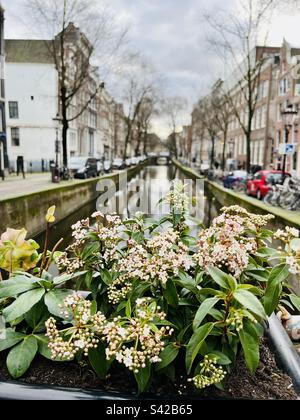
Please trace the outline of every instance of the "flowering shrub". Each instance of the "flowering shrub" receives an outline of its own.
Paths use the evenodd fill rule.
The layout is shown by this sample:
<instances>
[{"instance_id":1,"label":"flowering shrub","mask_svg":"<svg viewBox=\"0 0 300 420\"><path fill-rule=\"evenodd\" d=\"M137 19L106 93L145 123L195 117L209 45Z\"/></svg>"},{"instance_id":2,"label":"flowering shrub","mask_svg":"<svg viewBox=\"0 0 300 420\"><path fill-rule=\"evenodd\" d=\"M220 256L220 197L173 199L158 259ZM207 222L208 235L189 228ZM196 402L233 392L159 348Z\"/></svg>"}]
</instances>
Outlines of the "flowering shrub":
<instances>
[{"instance_id":1,"label":"flowering shrub","mask_svg":"<svg viewBox=\"0 0 300 420\"><path fill-rule=\"evenodd\" d=\"M187 198L181 184L165 198L171 209L170 215L160 220L147 219L141 214L123 221L116 215L105 215L97 211L91 218L80 221L72 227L74 242L63 252L58 252L56 247L50 252L45 249L32 273L12 272L9 279L0 283L0 307L6 320L6 338L0 341L0 351L8 350L7 367L14 378L24 375L37 352L54 361L76 360L90 364L101 378L105 378L112 364L120 364L132 371L140 392L146 391L154 375L164 375L173 378L182 373L182 360L185 360L186 379L199 389L213 385L222 386L238 355L242 350L249 370L254 373L259 363L259 351L264 322L280 304L287 302L288 294L285 283L291 272L290 256L268 246L274 233L265 228L272 217L255 215L237 206L224 208L208 229L201 229L197 240L191 236L186 219ZM281 236L290 247L284 252L296 252L295 230L287 230L284 234L276 233L276 238ZM47 270L54 260L61 274L53 278ZM47 214L47 226L55 220L53 207ZM269 263L274 258L279 258L279 265ZM71 282L74 290L63 289ZM85 289L86 293L78 292Z\"/></svg>"}]
</instances>

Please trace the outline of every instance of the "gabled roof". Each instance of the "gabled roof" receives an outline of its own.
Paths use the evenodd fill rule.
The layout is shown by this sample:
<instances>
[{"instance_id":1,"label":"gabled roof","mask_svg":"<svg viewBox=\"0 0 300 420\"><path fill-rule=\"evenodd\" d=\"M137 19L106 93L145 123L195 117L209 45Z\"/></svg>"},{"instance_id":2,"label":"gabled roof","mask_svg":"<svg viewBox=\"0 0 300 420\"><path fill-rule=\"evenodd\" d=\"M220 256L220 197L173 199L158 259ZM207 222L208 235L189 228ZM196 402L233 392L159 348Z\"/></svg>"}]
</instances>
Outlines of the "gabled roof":
<instances>
[{"instance_id":1,"label":"gabled roof","mask_svg":"<svg viewBox=\"0 0 300 420\"><path fill-rule=\"evenodd\" d=\"M6 62L11 63L41 63L50 64L54 63L53 54L52 56L51 51L52 41L48 40L21 40L18 39L14 40L5 40L5 48Z\"/></svg>"}]
</instances>

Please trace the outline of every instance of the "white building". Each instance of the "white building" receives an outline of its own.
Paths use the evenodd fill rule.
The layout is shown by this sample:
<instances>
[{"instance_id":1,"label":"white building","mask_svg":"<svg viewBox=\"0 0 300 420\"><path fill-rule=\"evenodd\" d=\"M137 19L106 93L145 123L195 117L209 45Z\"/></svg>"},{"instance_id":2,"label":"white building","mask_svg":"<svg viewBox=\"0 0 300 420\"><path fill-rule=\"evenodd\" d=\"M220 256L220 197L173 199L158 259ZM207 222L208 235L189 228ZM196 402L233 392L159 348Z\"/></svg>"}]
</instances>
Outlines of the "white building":
<instances>
[{"instance_id":1,"label":"white building","mask_svg":"<svg viewBox=\"0 0 300 420\"><path fill-rule=\"evenodd\" d=\"M41 170L43 159L45 168L49 166L49 160L55 160L56 123L54 119L58 112L58 101L57 97L58 87L58 79L57 72L51 58L44 54L44 41L8 40L6 44L6 87L7 99L6 103L7 111L7 134L8 152L11 169L15 169L17 157L22 155L28 170Z\"/></svg>"}]
</instances>

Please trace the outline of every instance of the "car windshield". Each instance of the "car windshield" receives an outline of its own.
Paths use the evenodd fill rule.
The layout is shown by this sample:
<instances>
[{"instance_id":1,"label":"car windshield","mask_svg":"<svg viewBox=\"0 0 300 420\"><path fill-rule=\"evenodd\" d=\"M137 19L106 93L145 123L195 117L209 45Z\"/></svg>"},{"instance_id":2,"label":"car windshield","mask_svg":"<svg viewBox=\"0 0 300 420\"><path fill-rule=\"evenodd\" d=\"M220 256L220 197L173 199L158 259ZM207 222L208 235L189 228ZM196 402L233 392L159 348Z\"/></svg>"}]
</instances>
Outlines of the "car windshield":
<instances>
[{"instance_id":1,"label":"car windshield","mask_svg":"<svg viewBox=\"0 0 300 420\"><path fill-rule=\"evenodd\" d=\"M84 167L86 164L87 159L85 158L79 157L75 157L77 158L71 158L69 163L69 167L72 169L73 167L74 169Z\"/></svg>"},{"instance_id":2,"label":"car windshield","mask_svg":"<svg viewBox=\"0 0 300 420\"><path fill-rule=\"evenodd\" d=\"M272 173L267 176L266 181L268 183L273 183L271 182L277 183L281 181L282 179L282 173Z\"/></svg>"}]
</instances>

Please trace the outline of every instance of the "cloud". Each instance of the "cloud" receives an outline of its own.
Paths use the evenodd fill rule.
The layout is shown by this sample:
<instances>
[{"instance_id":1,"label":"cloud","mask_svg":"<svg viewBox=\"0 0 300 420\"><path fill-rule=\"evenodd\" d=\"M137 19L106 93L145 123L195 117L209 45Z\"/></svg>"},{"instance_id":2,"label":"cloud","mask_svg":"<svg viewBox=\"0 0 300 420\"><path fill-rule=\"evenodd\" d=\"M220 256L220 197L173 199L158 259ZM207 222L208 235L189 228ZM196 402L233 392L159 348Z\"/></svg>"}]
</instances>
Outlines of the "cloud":
<instances>
[{"instance_id":1,"label":"cloud","mask_svg":"<svg viewBox=\"0 0 300 420\"><path fill-rule=\"evenodd\" d=\"M213 82L223 74L223 67L217 57L208 49L206 40L207 34L207 28L204 23L202 17L204 11L215 11L232 8L237 0L173 0L109 0L109 5L116 13L120 26L128 26L130 46L133 50L138 50L152 61L157 69L164 77L166 81L166 95L182 95L186 97L189 105L183 119L185 124L189 121L191 108L201 95L206 94ZM1 0L6 10L6 37L33 37L33 35L20 17L20 8L25 0ZM271 26L269 41L277 44L286 32L288 41L298 44L298 28L299 12L297 17L276 15ZM169 129L164 120L160 119L155 122L156 129L165 135ZM97 0L100 5L101 0Z\"/></svg>"}]
</instances>

